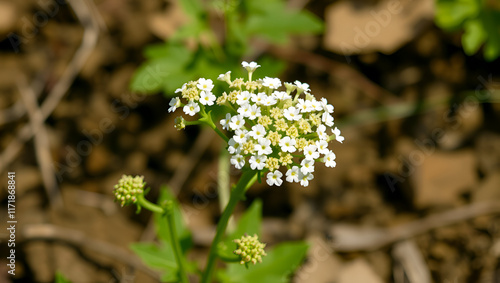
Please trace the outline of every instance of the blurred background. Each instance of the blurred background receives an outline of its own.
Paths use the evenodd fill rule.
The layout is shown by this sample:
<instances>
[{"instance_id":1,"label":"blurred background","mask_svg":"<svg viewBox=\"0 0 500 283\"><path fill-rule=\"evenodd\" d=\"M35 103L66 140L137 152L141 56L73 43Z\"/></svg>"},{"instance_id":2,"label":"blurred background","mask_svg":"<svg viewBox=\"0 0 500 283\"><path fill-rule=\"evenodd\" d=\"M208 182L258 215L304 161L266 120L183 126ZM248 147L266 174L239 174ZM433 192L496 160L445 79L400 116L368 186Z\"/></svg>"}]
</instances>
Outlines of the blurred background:
<instances>
[{"instance_id":1,"label":"blurred background","mask_svg":"<svg viewBox=\"0 0 500 283\"><path fill-rule=\"evenodd\" d=\"M214 79L226 71L241 72L240 61L256 61L263 66L255 75L309 83L315 97L324 97L335 106L335 123L345 137L344 144L332 144L338 166L334 169L318 166L314 181L306 188L284 182L283 187L268 187L266 183L254 185L236 211L239 215L254 199L263 199L263 241L269 245L290 240L307 240L312 244L305 262L293 276L293 282L355 283L500 282L500 60L500 5L497 1L411 0L308 1L304 0L235 1L99 0L1 0L0 5L0 137L1 227L7 227L8 172L16 172L16 276L9 276L7 263L9 230L1 229L0 282L52 282L57 271L73 282L158 282L158 273L146 267L128 248L132 242L155 240L150 213L135 214L134 208L121 208L113 202L112 189L122 174L141 174L152 189L148 197L154 202L162 185L168 185L178 197L196 246L190 257L203 264L220 214L217 190L218 171L226 170L235 181L239 173L218 160L224 145L215 132L194 126L178 132L173 126L176 113L167 113L169 98L186 81L200 76Z\"/></svg>"}]
</instances>

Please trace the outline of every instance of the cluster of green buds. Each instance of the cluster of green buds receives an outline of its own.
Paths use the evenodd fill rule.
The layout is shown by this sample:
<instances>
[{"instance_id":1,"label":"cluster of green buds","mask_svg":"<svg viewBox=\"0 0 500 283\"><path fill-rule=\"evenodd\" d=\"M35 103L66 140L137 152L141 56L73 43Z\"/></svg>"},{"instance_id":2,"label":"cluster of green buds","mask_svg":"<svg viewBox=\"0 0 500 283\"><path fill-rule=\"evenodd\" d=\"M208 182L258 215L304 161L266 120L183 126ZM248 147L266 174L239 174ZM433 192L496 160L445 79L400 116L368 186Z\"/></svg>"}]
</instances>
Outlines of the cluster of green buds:
<instances>
[{"instance_id":1,"label":"cluster of green buds","mask_svg":"<svg viewBox=\"0 0 500 283\"><path fill-rule=\"evenodd\" d=\"M245 235L238 239L232 241L237 244L237 248L234 252L234 254L239 255L241 260L240 263L241 265L251 263L255 264L258 262L262 262L262 257L267 255L264 250L266 244L260 242L257 235L251 236Z\"/></svg>"},{"instance_id":2,"label":"cluster of green buds","mask_svg":"<svg viewBox=\"0 0 500 283\"><path fill-rule=\"evenodd\" d=\"M120 202L122 207L125 206L136 203L138 199L138 196L144 193L144 188L146 184L144 181L144 176L137 176L133 177L129 175L122 175L122 176L118 183L113 187L115 188L113 192L115 196L115 201Z\"/></svg>"}]
</instances>

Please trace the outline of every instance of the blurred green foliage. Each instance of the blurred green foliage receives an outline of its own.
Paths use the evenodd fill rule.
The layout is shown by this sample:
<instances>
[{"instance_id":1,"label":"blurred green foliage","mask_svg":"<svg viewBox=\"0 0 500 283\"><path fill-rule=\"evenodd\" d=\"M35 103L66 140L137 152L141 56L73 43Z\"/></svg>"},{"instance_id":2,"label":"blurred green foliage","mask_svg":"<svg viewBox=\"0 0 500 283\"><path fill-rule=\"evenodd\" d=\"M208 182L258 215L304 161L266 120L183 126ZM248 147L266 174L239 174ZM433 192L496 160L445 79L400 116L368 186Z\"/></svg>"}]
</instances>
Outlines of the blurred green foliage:
<instances>
[{"instance_id":1,"label":"blurred green foliage","mask_svg":"<svg viewBox=\"0 0 500 283\"><path fill-rule=\"evenodd\" d=\"M286 0L214 0L210 1L190 0L178 0L184 12L189 18L189 22L177 31L168 41L164 43L147 46L144 52L146 60L134 74L130 86L132 91L147 94L151 94L162 91L168 96L172 96L175 90L185 82L203 77L216 77L227 70L238 70L243 57L249 55L252 51L251 40L257 38L266 43L285 44L291 34L312 34L321 32L323 28L322 22L314 15L306 11L289 10L286 6ZM284 69L284 63L269 57L259 58L259 64L263 66L260 73L271 76L276 75ZM223 28L216 31L212 26L214 21L218 21Z\"/></svg>"},{"instance_id":2,"label":"blurred green foliage","mask_svg":"<svg viewBox=\"0 0 500 283\"><path fill-rule=\"evenodd\" d=\"M484 56L486 60L492 61L500 56L500 1L496 0L437 0L437 5L435 21L438 26L443 29L449 31L464 30L462 37L462 44L465 52L468 56L475 54L484 44Z\"/></svg>"}]
</instances>

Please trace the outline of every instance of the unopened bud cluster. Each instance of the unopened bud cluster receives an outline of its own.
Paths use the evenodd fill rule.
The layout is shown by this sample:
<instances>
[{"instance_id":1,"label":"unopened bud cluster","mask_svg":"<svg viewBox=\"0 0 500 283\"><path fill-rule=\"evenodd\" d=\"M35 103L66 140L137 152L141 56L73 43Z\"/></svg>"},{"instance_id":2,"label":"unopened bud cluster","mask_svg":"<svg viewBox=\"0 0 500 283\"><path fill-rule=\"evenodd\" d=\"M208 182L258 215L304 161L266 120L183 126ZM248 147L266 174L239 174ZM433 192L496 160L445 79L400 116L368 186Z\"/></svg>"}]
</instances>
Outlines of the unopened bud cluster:
<instances>
[{"instance_id":1,"label":"unopened bud cluster","mask_svg":"<svg viewBox=\"0 0 500 283\"><path fill-rule=\"evenodd\" d=\"M121 207L135 203L137 200L137 196L143 194L145 185L144 178L143 176L137 176L133 177L129 175L122 175L122 176L118 183L113 187L115 188L113 192L115 196L115 200L121 203Z\"/></svg>"},{"instance_id":2,"label":"unopened bud cluster","mask_svg":"<svg viewBox=\"0 0 500 283\"><path fill-rule=\"evenodd\" d=\"M235 254L240 256L240 264L244 264L251 263L255 264L258 262L262 262L262 257L267 255L264 250L266 245L260 242L257 235L251 236L246 235L234 240L238 248L234 252Z\"/></svg>"}]
</instances>

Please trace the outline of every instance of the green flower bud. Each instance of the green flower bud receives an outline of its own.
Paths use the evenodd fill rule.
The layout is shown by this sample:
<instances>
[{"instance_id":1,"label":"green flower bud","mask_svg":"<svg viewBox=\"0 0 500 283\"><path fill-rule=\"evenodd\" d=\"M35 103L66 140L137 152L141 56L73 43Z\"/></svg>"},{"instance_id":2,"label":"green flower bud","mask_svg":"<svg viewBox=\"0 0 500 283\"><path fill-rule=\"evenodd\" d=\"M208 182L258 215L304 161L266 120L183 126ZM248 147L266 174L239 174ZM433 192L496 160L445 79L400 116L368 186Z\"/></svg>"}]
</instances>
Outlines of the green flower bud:
<instances>
[{"instance_id":1,"label":"green flower bud","mask_svg":"<svg viewBox=\"0 0 500 283\"><path fill-rule=\"evenodd\" d=\"M176 118L175 119L175 123L174 127L178 130L181 130L185 128L186 126L186 122L184 118L180 116Z\"/></svg>"},{"instance_id":2,"label":"green flower bud","mask_svg":"<svg viewBox=\"0 0 500 283\"><path fill-rule=\"evenodd\" d=\"M114 191L113 192L115 196L115 201L120 202L122 207L128 205L135 203L137 200L137 196L143 194L145 185L144 178L143 176L137 176L133 177L129 175L122 175L122 177L119 181L114 187Z\"/></svg>"},{"instance_id":3,"label":"green flower bud","mask_svg":"<svg viewBox=\"0 0 500 283\"><path fill-rule=\"evenodd\" d=\"M236 249L233 253L240 256L240 264L246 264L250 263L254 264L262 262L262 257L266 255L264 249L266 245L260 242L257 235L251 236L246 235L232 241L237 245Z\"/></svg>"}]
</instances>

